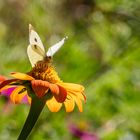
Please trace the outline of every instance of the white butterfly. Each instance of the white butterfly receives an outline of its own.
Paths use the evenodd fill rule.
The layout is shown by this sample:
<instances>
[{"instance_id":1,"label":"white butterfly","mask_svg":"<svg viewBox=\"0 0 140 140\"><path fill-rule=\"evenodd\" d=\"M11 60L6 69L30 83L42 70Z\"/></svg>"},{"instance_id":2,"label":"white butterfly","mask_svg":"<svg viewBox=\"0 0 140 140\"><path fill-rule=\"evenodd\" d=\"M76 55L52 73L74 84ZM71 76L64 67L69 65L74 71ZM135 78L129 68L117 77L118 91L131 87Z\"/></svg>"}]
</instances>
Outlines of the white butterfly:
<instances>
[{"instance_id":1,"label":"white butterfly","mask_svg":"<svg viewBox=\"0 0 140 140\"><path fill-rule=\"evenodd\" d=\"M48 53L45 53L45 49L41 40L39 36L35 30L33 28L31 24L29 24L29 43L30 43L27 49L27 53L31 64L33 68L37 62L42 60L46 57L51 57L61 48L65 41L66 38L67 40L67 37L64 38L60 41L54 45L49 48L47 52Z\"/></svg>"}]
</instances>

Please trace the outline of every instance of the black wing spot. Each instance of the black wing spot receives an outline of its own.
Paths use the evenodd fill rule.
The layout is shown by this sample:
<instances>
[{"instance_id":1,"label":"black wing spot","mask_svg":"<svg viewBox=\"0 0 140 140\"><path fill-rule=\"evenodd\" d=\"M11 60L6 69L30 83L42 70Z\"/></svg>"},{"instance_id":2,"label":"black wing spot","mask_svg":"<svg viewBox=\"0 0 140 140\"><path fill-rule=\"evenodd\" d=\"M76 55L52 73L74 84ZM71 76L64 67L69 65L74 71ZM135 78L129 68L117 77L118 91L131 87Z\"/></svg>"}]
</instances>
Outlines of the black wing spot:
<instances>
[{"instance_id":1,"label":"black wing spot","mask_svg":"<svg viewBox=\"0 0 140 140\"><path fill-rule=\"evenodd\" d=\"M37 38L33 39L36 41L34 42L37 42Z\"/></svg>"}]
</instances>

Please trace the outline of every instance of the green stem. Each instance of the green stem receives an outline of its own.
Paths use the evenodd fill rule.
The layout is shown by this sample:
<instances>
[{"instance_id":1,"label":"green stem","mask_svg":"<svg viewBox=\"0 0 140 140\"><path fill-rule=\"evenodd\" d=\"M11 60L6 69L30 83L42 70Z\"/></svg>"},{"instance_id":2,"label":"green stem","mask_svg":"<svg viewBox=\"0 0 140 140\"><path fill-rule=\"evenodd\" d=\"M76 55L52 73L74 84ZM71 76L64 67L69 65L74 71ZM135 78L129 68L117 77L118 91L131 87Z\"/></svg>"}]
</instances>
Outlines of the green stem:
<instances>
[{"instance_id":1,"label":"green stem","mask_svg":"<svg viewBox=\"0 0 140 140\"><path fill-rule=\"evenodd\" d=\"M31 98L33 99L32 100L30 110L28 116L24 125L19 136L17 140L26 140L26 139L32 130L32 129L34 126L40 114L44 107L46 102L46 98L41 98L41 99L35 96Z\"/></svg>"}]
</instances>

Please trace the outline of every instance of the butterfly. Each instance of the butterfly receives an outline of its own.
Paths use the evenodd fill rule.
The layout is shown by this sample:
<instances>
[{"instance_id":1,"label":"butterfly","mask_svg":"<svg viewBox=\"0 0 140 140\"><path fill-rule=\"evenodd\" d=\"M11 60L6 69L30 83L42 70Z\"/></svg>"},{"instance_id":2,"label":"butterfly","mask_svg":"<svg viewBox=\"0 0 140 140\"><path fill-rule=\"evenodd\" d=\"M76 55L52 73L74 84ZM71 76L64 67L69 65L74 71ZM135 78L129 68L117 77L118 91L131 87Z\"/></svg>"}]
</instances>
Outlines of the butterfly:
<instances>
[{"instance_id":1,"label":"butterfly","mask_svg":"<svg viewBox=\"0 0 140 140\"><path fill-rule=\"evenodd\" d=\"M50 58L61 48L65 41L68 37L63 38L63 39L54 45L49 48L47 52L45 52L45 49L41 40L37 32L36 32L31 24L29 24L29 44L27 49L27 53L31 64L33 68L37 62L40 61L44 60L46 58Z\"/></svg>"}]
</instances>

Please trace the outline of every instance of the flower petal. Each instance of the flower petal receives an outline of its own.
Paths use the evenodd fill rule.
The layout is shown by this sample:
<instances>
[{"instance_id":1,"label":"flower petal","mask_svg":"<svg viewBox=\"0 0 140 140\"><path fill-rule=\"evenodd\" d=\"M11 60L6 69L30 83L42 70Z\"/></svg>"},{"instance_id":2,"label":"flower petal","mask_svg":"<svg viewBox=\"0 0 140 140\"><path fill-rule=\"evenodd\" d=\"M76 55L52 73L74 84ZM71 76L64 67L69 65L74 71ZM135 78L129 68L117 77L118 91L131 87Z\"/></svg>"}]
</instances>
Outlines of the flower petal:
<instances>
[{"instance_id":1,"label":"flower petal","mask_svg":"<svg viewBox=\"0 0 140 140\"><path fill-rule=\"evenodd\" d=\"M3 95L9 97L13 91L16 87L14 86L5 86L5 87L1 89L1 95Z\"/></svg>"},{"instance_id":2,"label":"flower petal","mask_svg":"<svg viewBox=\"0 0 140 140\"><path fill-rule=\"evenodd\" d=\"M72 94L78 98L85 101L86 103L86 95L85 97L84 93L80 92L76 92L74 91L68 90L68 93L70 93L70 96Z\"/></svg>"},{"instance_id":3,"label":"flower petal","mask_svg":"<svg viewBox=\"0 0 140 140\"><path fill-rule=\"evenodd\" d=\"M46 104L47 104L48 107L51 112L57 112L61 109L62 105L62 103L57 102L55 98L53 96L51 99L47 100Z\"/></svg>"},{"instance_id":4,"label":"flower petal","mask_svg":"<svg viewBox=\"0 0 140 140\"><path fill-rule=\"evenodd\" d=\"M28 94L27 93L26 91L20 94L18 93L24 88L26 88L22 86L18 86L18 87L14 89L10 96L10 100L11 99L13 103L17 104L21 102L24 96Z\"/></svg>"},{"instance_id":5,"label":"flower petal","mask_svg":"<svg viewBox=\"0 0 140 140\"><path fill-rule=\"evenodd\" d=\"M59 85L63 87L68 90L71 90L77 92L83 92L84 91L84 87L82 85L70 83L65 83L61 82L63 83L56 83Z\"/></svg>"},{"instance_id":6,"label":"flower petal","mask_svg":"<svg viewBox=\"0 0 140 140\"><path fill-rule=\"evenodd\" d=\"M32 82L31 80L32 87L37 97L38 96L40 98L44 96L49 88L50 84L49 82L40 80L33 80Z\"/></svg>"},{"instance_id":7,"label":"flower petal","mask_svg":"<svg viewBox=\"0 0 140 140\"><path fill-rule=\"evenodd\" d=\"M59 93L59 87L55 84L50 84L49 87L51 91L52 94L54 94L58 95Z\"/></svg>"},{"instance_id":8,"label":"flower petal","mask_svg":"<svg viewBox=\"0 0 140 140\"><path fill-rule=\"evenodd\" d=\"M81 112L83 111L82 102L81 100L85 100L86 102L86 97L83 92L84 92L84 87L82 85L70 83L66 83L60 82L62 83L57 83L57 85L60 85L58 86L66 90L67 92L67 98L64 103L65 107L67 112L71 112L74 108L75 104L76 103L80 112Z\"/></svg>"},{"instance_id":9,"label":"flower petal","mask_svg":"<svg viewBox=\"0 0 140 140\"><path fill-rule=\"evenodd\" d=\"M82 85L70 83L58 83L58 85L60 85L67 90L67 92L76 96L78 96L79 99L86 101L86 96L84 94L84 87Z\"/></svg>"},{"instance_id":10,"label":"flower petal","mask_svg":"<svg viewBox=\"0 0 140 140\"><path fill-rule=\"evenodd\" d=\"M9 84L18 80L19 79L9 79L11 80L6 80L1 83L0 84L0 91L1 93L1 89Z\"/></svg>"},{"instance_id":11,"label":"flower petal","mask_svg":"<svg viewBox=\"0 0 140 140\"><path fill-rule=\"evenodd\" d=\"M0 75L0 82L5 81L7 79L5 77Z\"/></svg>"},{"instance_id":12,"label":"flower petal","mask_svg":"<svg viewBox=\"0 0 140 140\"><path fill-rule=\"evenodd\" d=\"M59 94L54 94L55 99L59 102L61 103L64 102L67 96L67 93L66 89L58 85L59 89Z\"/></svg>"},{"instance_id":13,"label":"flower petal","mask_svg":"<svg viewBox=\"0 0 140 140\"><path fill-rule=\"evenodd\" d=\"M77 105L80 112L84 111L83 110L81 98L79 96L75 96L73 93L69 92L67 93L73 98ZM79 95L80 95L80 93L76 94Z\"/></svg>"},{"instance_id":14,"label":"flower petal","mask_svg":"<svg viewBox=\"0 0 140 140\"><path fill-rule=\"evenodd\" d=\"M72 94L70 96L74 99L77 105L80 112L83 112L82 102L80 98L77 98L79 97ZM69 92L69 94L70 94L70 93Z\"/></svg>"},{"instance_id":15,"label":"flower petal","mask_svg":"<svg viewBox=\"0 0 140 140\"><path fill-rule=\"evenodd\" d=\"M67 112L72 112L75 106L75 103L73 98L69 97L68 96L67 94L67 98L64 103L66 111Z\"/></svg>"},{"instance_id":16,"label":"flower petal","mask_svg":"<svg viewBox=\"0 0 140 140\"><path fill-rule=\"evenodd\" d=\"M22 97L21 103L30 104L31 104L31 99L28 95L27 93L23 98ZM27 92L26 90L25 92Z\"/></svg>"},{"instance_id":17,"label":"flower petal","mask_svg":"<svg viewBox=\"0 0 140 140\"><path fill-rule=\"evenodd\" d=\"M34 78L27 74L18 72L15 72L11 73L11 76L20 80L28 80L29 81L34 80Z\"/></svg>"}]
</instances>

